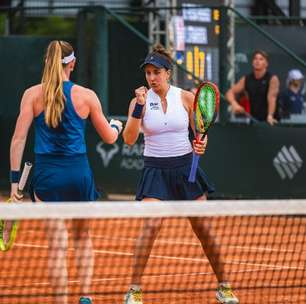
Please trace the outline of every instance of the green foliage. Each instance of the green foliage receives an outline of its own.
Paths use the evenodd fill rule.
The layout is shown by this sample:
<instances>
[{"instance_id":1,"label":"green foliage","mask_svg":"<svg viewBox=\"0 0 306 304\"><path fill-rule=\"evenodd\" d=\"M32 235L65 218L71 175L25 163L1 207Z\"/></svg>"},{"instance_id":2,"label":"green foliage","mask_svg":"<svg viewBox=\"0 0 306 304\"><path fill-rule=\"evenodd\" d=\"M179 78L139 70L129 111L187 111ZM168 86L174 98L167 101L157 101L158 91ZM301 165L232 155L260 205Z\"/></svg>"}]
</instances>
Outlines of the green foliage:
<instances>
[{"instance_id":1,"label":"green foliage","mask_svg":"<svg viewBox=\"0 0 306 304\"><path fill-rule=\"evenodd\" d=\"M28 18L26 23L25 32L23 32L27 35L42 36L46 36L71 37L75 35L75 26L76 20L73 18L62 17L56 16L49 16L51 17L39 18Z\"/></svg>"}]
</instances>

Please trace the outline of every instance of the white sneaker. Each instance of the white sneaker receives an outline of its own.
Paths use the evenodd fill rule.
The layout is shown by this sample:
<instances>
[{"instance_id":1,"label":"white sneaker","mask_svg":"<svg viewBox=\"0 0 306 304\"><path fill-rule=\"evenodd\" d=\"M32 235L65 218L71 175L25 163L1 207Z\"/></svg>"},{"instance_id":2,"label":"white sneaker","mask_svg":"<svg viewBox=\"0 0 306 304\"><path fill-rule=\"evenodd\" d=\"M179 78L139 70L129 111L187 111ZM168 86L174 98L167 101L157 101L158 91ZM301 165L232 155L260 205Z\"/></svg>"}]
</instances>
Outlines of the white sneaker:
<instances>
[{"instance_id":1,"label":"white sneaker","mask_svg":"<svg viewBox=\"0 0 306 304\"><path fill-rule=\"evenodd\" d=\"M130 289L125 296L124 300L124 304L143 304L142 301L142 293L141 289L136 290L134 289Z\"/></svg>"},{"instance_id":2,"label":"white sneaker","mask_svg":"<svg viewBox=\"0 0 306 304\"><path fill-rule=\"evenodd\" d=\"M220 283L216 293L216 297L219 302L219 303L226 304L239 304L239 300L238 299L234 294L231 288L230 284L226 283Z\"/></svg>"}]
</instances>

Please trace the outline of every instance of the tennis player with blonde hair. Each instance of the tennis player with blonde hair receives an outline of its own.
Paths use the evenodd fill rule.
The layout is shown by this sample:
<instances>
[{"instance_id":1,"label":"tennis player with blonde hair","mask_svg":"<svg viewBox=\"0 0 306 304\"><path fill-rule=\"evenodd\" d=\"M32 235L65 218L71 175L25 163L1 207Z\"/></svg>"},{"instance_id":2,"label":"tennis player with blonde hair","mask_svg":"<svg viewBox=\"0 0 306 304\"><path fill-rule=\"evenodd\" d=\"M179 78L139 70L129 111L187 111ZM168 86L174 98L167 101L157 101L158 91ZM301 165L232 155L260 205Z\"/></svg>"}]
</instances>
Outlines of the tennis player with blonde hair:
<instances>
[{"instance_id":1,"label":"tennis player with blonde hair","mask_svg":"<svg viewBox=\"0 0 306 304\"><path fill-rule=\"evenodd\" d=\"M59 202L64 201L95 201L98 196L87 156L85 140L85 128L86 120L89 116L97 132L103 141L110 144L114 143L122 129L122 122L113 119L109 124L103 113L100 101L93 91L84 87L77 85L70 81L70 74L74 69L76 61L73 48L67 41L52 41L49 45L46 52L44 69L41 83L31 87L24 92L21 102L20 110L11 144L10 152L11 172L11 196L15 201L23 199L18 193L19 171L29 128L34 120L35 132L35 159L34 174L31 185L31 195L33 201ZM68 300L66 253L68 244L68 235L64 222L59 220L46 221L46 228L49 245L49 270L50 280L55 292L55 303L67 304ZM91 240L89 236L89 223L83 220L74 220L72 224L72 233L76 256L76 264L78 269L82 295L79 304L89 304L93 302L89 296L94 260Z\"/></svg>"}]
</instances>

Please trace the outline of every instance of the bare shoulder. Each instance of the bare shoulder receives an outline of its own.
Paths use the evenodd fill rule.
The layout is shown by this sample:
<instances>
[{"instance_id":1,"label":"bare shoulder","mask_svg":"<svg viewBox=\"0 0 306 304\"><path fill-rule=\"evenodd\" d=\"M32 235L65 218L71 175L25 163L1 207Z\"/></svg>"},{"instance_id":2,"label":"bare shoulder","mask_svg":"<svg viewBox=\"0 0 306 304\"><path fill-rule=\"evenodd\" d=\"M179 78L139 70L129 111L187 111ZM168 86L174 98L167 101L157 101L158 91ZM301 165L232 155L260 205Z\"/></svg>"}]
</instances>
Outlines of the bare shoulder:
<instances>
[{"instance_id":1,"label":"bare shoulder","mask_svg":"<svg viewBox=\"0 0 306 304\"><path fill-rule=\"evenodd\" d=\"M185 90L182 89L181 92L182 101L183 101L185 107L192 108L194 100L194 96L195 97L193 93L189 91Z\"/></svg>"},{"instance_id":2,"label":"bare shoulder","mask_svg":"<svg viewBox=\"0 0 306 304\"><path fill-rule=\"evenodd\" d=\"M88 88L84 87L80 85L74 84L73 86L73 90L77 93L81 94L85 94L92 95L90 94L94 93L94 91Z\"/></svg>"},{"instance_id":3,"label":"bare shoulder","mask_svg":"<svg viewBox=\"0 0 306 304\"><path fill-rule=\"evenodd\" d=\"M181 91L182 97L187 99L189 100L193 100L194 98L194 94L192 92L182 89Z\"/></svg>"},{"instance_id":4,"label":"bare shoulder","mask_svg":"<svg viewBox=\"0 0 306 304\"><path fill-rule=\"evenodd\" d=\"M38 85L34 85L26 89L25 92L27 94L35 95L43 93L42 92L42 84L36 84Z\"/></svg>"},{"instance_id":5,"label":"bare shoulder","mask_svg":"<svg viewBox=\"0 0 306 304\"><path fill-rule=\"evenodd\" d=\"M97 99L97 97L96 93L92 90L88 88L78 85L74 85L73 88L73 92L74 96L80 97L83 100L89 101L93 101L93 100Z\"/></svg>"},{"instance_id":6,"label":"bare shoulder","mask_svg":"<svg viewBox=\"0 0 306 304\"><path fill-rule=\"evenodd\" d=\"M43 93L42 86L41 84L37 84L37 85L32 86L28 88L24 91L23 98L23 102L26 103L32 102L41 98Z\"/></svg>"}]
</instances>

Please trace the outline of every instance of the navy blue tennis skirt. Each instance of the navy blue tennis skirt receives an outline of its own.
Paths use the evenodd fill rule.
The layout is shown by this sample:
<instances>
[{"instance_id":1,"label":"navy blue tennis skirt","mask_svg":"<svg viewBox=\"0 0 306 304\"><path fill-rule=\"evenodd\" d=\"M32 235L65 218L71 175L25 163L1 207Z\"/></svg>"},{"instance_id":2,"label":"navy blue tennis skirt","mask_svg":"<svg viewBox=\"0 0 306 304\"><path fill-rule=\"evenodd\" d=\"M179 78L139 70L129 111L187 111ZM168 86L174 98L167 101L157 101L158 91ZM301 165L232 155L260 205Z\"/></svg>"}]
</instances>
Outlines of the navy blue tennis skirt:
<instances>
[{"instance_id":1,"label":"navy blue tennis skirt","mask_svg":"<svg viewBox=\"0 0 306 304\"><path fill-rule=\"evenodd\" d=\"M188 182L189 175L192 161L192 153L190 153L185 155L177 157L144 157L144 168L137 187L136 196L136 200L141 200L145 198L155 198L161 200L193 200L201 196L205 193L210 193L215 191L214 186L209 182L208 178L202 169L198 166L195 183Z\"/></svg>"},{"instance_id":2,"label":"navy blue tennis skirt","mask_svg":"<svg viewBox=\"0 0 306 304\"><path fill-rule=\"evenodd\" d=\"M87 155L83 154L72 156L50 155L42 155L36 154L35 159L34 172L30 187L30 194L33 202L35 201L34 192L40 200L47 202L76 201L94 201L99 197L99 193L96 190L92 173L88 161Z\"/></svg>"}]
</instances>

